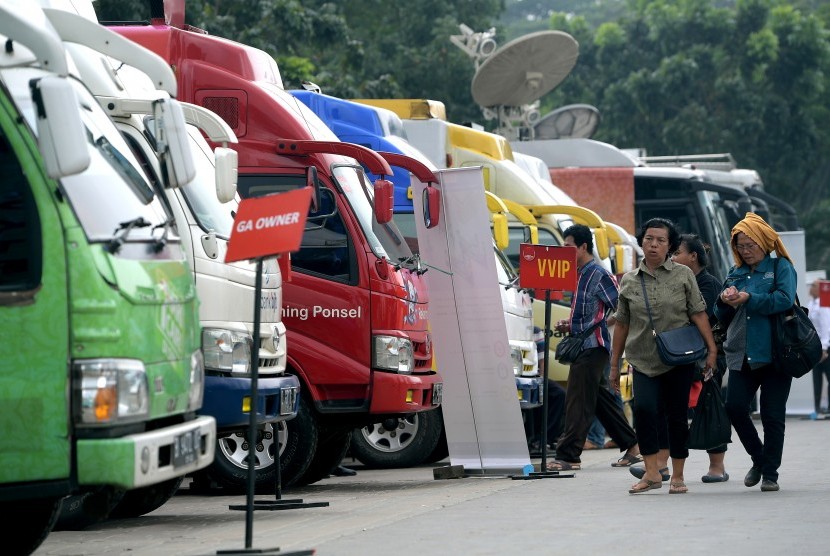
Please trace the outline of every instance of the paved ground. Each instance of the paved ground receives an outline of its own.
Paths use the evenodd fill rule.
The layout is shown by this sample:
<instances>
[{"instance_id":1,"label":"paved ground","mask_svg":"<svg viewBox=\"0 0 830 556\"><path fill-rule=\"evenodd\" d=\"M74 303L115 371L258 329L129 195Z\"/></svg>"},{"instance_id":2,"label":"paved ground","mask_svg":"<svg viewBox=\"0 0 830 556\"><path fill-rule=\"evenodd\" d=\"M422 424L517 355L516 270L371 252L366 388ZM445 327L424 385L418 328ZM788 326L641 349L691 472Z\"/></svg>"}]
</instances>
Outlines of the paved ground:
<instances>
[{"instance_id":1,"label":"paved ground","mask_svg":"<svg viewBox=\"0 0 830 556\"><path fill-rule=\"evenodd\" d=\"M517 481L504 478L471 478L434 481L431 466L400 470L378 471L360 470L356 477L331 478L306 488L285 492L285 498L300 498L307 502L330 502L329 507L255 513L253 549L279 548L282 554L314 548L319 556L386 555L615 554L661 555L711 553L723 555L774 555L792 553L801 556L828 554L827 522L830 517L830 421L810 421L792 418L787 421L787 435L780 479L781 492L769 493L743 487L743 477L751 463L735 438L725 460L732 479L724 484L701 484L707 461L705 452L693 452L686 466L689 494L668 496L668 486L636 497L627 493L634 480L626 469L610 468L618 453L609 449L583 453L583 469L570 478ZM135 520L113 520L83 532L53 532L36 555L165 555L216 554L218 550L242 549L245 541L245 512L228 511L228 504L244 503L244 497L191 495L185 489L159 510Z\"/></svg>"}]
</instances>

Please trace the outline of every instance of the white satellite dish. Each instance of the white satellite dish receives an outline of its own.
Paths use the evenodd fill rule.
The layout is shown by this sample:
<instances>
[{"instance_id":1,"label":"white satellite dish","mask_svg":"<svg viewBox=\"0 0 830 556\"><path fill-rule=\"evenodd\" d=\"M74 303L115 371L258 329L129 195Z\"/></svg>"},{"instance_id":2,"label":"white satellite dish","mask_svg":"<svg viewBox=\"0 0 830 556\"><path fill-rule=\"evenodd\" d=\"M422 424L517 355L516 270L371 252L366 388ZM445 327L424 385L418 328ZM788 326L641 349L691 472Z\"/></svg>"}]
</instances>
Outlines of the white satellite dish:
<instances>
[{"instance_id":1,"label":"white satellite dish","mask_svg":"<svg viewBox=\"0 0 830 556\"><path fill-rule=\"evenodd\" d=\"M572 104L557 109L540 118L538 122L533 126L534 138L539 139L582 138L588 139L592 137L600 122L600 113L596 107L586 104Z\"/></svg>"},{"instance_id":2,"label":"white satellite dish","mask_svg":"<svg viewBox=\"0 0 830 556\"><path fill-rule=\"evenodd\" d=\"M541 31L520 37L499 48L480 65L472 81L471 90L475 102L483 107L507 106L518 107L532 103L555 88L568 76L575 64L578 57L578 43L571 35L560 31Z\"/></svg>"}]
</instances>

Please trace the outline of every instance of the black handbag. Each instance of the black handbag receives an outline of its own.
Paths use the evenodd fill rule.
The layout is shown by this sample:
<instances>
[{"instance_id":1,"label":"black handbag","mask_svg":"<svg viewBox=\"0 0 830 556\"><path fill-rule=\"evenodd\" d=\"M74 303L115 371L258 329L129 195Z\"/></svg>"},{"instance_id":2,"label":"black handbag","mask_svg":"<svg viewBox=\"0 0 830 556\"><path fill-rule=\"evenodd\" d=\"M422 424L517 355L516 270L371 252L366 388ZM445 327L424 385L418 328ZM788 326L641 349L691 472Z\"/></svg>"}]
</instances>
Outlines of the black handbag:
<instances>
[{"instance_id":1,"label":"black handbag","mask_svg":"<svg viewBox=\"0 0 830 556\"><path fill-rule=\"evenodd\" d=\"M658 353L664 364L672 367L693 363L706 357L708 352L704 340L696 326L692 325L687 325L660 333L656 333L654 326L643 277L641 272L640 279L645 303L652 331L656 341Z\"/></svg>"},{"instance_id":2,"label":"black handbag","mask_svg":"<svg viewBox=\"0 0 830 556\"><path fill-rule=\"evenodd\" d=\"M560 341L556 348L554 357L559 363L566 364L573 363L579 356L583 352L582 348L584 341L591 333L602 321L602 320L595 323L580 333L575 335L567 335Z\"/></svg>"},{"instance_id":3,"label":"black handbag","mask_svg":"<svg viewBox=\"0 0 830 556\"><path fill-rule=\"evenodd\" d=\"M731 424L723 402L720 385L714 378L703 382L702 387L690 426L687 447L691 449L710 450L731 442Z\"/></svg>"},{"instance_id":4,"label":"black handbag","mask_svg":"<svg viewBox=\"0 0 830 556\"><path fill-rule=\"evenodd\" d=\"M772 357L775 365L795 378L799 378L810 372L820 361L822 353L822 345L814 326L805 309L801 307L797 295L793 307L781 313L775 314L771 320L772 338ZM774 285L777 274L778 258L774 262Z\"/></svg>"}]
</instances>

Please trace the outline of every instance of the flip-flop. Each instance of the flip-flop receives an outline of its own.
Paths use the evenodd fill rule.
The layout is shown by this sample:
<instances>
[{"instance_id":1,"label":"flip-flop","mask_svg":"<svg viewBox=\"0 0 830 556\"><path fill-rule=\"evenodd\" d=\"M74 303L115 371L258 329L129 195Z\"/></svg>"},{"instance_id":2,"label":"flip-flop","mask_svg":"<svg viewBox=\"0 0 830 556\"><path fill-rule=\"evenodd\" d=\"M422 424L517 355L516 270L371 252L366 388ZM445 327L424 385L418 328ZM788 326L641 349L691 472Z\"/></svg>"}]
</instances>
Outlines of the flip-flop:
<instances>
[{"instance_id":1,"label":"flip-flop","mask_svg":"<svg viewBox=\"0 0 830 556\"><path fill-rule=\"evenodd\" d=\"M581 469L581 463L577 462L569 462L561 460L553 460L548 462L546 466L546 471L576 471Z\"/></svg>"},{"instance_id":2,"label":"flip-flop","mask_svg":"<svg viewBox=\"0 0 830 556\"><path fill-rule=\"evenodd\" d=\"M641 480L645 474L645 468L637 466L632 466L628 468L632 475ZM659 470L661 477L662 481L668 481L670 478L669 468L666 467Z\"/></svg>"},{"instance_id":3,"label":"flip-flop","mask_svg":"<svg viewBox=\"0 0 830 556\"><path fill-rule=\"evenodd\" d=\"M688 488L684 481L670 482L669 494L684 494L688 492Z\"/></svg>"},{"instance_id":4,"label":"flip-flop","mask_svg":"<svg viewBox=\"0 0 830 556\"><path fill-rule=\"evenodd\" d=\"M723 475L717 475L707 474L701 477L702 483L710 483L725 482L729 480L729 474L724 471Z\"/></svg>"},{"instance_id":5,"label":"flip-flop","mask_svg":"<svg viewBox=\"0 0 830 556\"><path fill-rule=\"evenodd\" d=\"M626 453L615 462L610 465L613 467L629 467L634 464L642 462L643 458L641 454L634 455Z\"/></svg>"},{"instance_id":6,"label":"flip-flop","mask_svg":"<svg viewBox=\"0 0 830 556\"><path fill-rule=\"evenodd\" d=\"M629 494L638 494L643 493L648 491L662 488L662 482L658 481L642 480L632 487L634 488L629 489ZM641 488L636 488L642 486L640 485L645 485Z\"/></svg>"}]
</instances>

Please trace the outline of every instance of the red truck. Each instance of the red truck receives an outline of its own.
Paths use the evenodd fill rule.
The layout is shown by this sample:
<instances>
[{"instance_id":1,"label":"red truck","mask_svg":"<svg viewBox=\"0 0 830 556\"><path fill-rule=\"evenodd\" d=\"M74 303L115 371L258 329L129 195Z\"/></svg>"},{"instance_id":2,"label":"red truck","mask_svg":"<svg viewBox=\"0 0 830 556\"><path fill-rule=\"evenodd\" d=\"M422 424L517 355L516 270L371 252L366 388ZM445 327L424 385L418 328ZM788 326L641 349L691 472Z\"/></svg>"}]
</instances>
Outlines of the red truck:
<instances>
[{"instance_id":1,"label":"red truck","mask_svg":"<svg viewBox=\"0 0 830 556\"><path fill-rule=\"evenodd\" d=\"M239 138L239 194L250 197L285 191L310 184L318 188L317 206L312 208L300 251L291 254L291 278L284 283L283 321L287 329L288 372L299 376L302 394L297 415L278 432L283 486L305 485L326 477L339 463L347 450L353 428L431 409L440 405L442 386L440 375L432 369L432 352L428 326L428 296L421 266L391 219L391 182L373 188L361 165L377 175L392 175L388 163L373 150L340 141L311 110L284 90L278 66L266 52L184 25L183 6L166 1L167 18L154 17L149 24L114 25L114 30L159 54L174 67L179 86L178 99L208 108L224 118Z\"/></svg>"}]
</instances>

